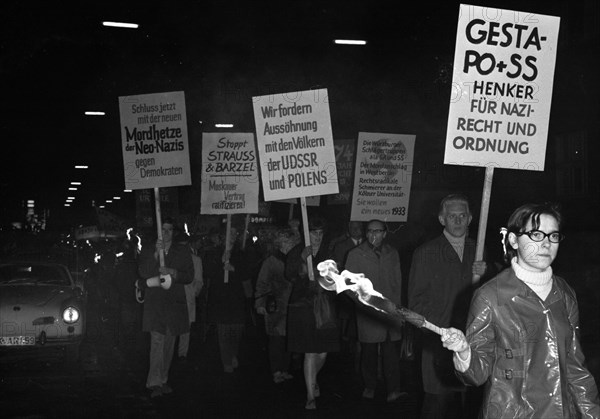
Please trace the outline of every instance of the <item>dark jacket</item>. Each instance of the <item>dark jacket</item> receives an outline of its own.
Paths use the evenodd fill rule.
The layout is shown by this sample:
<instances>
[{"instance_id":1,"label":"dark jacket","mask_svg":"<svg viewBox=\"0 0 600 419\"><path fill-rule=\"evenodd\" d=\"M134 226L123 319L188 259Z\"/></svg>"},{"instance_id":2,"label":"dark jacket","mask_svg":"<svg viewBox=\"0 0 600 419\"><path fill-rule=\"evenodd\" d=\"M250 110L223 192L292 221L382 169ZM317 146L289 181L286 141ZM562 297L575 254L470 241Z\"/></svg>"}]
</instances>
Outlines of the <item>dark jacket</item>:
<instances>
[{"instance_id":1,"label":"dark jacket","mask_svg":"<svg viewBox=\"0 0 600 419\"><path fill-rule=\"evenodd\" d=\"M224 282L224 265L222 260L225 249L224 246L213 248L206 252L202 260L203 264L203 271L208 294L207 301L207 322L217 324L244 324L247 316L246 307L246 297L244 293L243 281L249 279L250 273L240 248L236 245L231 251L229 261L236 270L228 272L228 282Z\"/></svg>"},{"instance_id":2,"label":"dark jacket","mask_svg":"<svg viewBox=\"0 0 600 419\"><path fill-rule=\"evenodd\" d=\"M574 291L561 277L553 276L553 288L544 302L532 290L516 277L513 268L508 268L476 291L470 308L467 332L472 354L469 369L457 375L466 383L479 386L486 383L482 413L484 418L600 418L597 388L593 377L584 365L584 358L579 341L579 316L577 300Z\"/></svg>"},{"instance_id":3,"label":"dark jacket","mask_svg":"<svg viewBox=\"0 0 600 419\"><path fill-rule=\"evenodd\" d=\"M475 259L476 243L473 239L466 237L462 262L443 232L436 238L422 245L414 251L410 272L408 287L408 304L410 309L424 316L429 321L437 326L446 328L451 326L461 330L465 330L469 306L473 290L472 279L472 265ZM440 344L439 337L432 332L423 330L422 351L422 376L425 393L439 394L449 391L464 390L464 386L455 376L451 353ZM489 262L485 278L494 270Z\"/></svg>"},{"instance_id":4,"label":"dark jacket","mask_svg":"<svg viewBox=\"0 0 600 419\"><path fill-rule=\"evenodd\" d=\"M173 243L165 257L165 266L176 269L177 275L169 289L164 289L160 287L146 288L144 298L143 331L154 331L165 334L178 335L189 332L189 318L184 285L192 282L194 273L193 263L189 246L184 244ZM159 263L154 256L155 246L145 246L139 259L139 275L144 279L159 275Z\"/></svg>"},{"instance_id":5,"label":"dark jacket","mask_svg":"<svg viewBox=\"0 0 600 419\"><path fill-rule=\"evenodd\" d=\"M346 261L346 270L355 273L361 273L372 282L374 289L397 305L401 305L402 289L401 269L398 252L388 244L381 245L381 253L378 258L372 247L367 241L363 241L360 245L354 248L348 253ZM384 342L389 332L390 341L398 341L401 337L400 322L393 322L379 315L373 310L360 306L357 310L357 327L359 342L374 343Z\"/></svg>"}]
</instances>

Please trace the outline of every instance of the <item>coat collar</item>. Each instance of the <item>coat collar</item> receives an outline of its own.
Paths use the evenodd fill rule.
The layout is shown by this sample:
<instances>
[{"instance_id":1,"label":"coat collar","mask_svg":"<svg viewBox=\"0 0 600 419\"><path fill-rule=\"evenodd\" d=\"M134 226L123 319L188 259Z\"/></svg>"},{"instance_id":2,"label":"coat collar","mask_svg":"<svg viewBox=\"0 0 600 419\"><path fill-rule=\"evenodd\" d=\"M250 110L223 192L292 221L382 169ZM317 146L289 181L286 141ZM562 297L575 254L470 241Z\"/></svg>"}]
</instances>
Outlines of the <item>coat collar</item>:
<instances>
[{"instance_id":1,"label":"coat collar","mask_svg":"<svg viewBox=\"0 0 600 419\"><path fill-rule=\"evenodd\" d=\"M497 275L497 283L498 305L504 305L511 301L516 295L526 299L535 298L539 298L535 292L528 287L524 282L517 278L513 269L509 267ZM557 283L556 276L553 275L553 283L552 288L544 304L549 305L561 299L560 289Z\"/></svg>"}]
</instances>

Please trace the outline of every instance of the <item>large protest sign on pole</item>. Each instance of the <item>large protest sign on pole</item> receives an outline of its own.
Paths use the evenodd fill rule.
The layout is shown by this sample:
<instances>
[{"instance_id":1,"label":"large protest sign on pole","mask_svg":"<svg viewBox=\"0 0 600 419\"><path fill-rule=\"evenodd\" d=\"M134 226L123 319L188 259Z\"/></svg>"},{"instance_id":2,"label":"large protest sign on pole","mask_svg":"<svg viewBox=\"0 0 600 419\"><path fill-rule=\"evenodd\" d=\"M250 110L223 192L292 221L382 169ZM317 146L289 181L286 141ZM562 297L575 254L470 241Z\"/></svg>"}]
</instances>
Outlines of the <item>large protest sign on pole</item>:
<instances>
[{"instance_id":1,"label":"large protest sign on pole","mask_svg":"<svg viewBox=\"0 0 600 419\"><path fill-rule=\"evenodd\" d=\"M465 5L460 5L453 73L453 81L448 122L444 164L487 166L525 170L544 170L544 166L560 18L537 14Z\"/></svg>"},{"instance_id":2,"label":"large protest sign on pole","mask_svg":"<svg viewBox=\"0 0 600 419\"><path fill-rule=\"evenodd\" d=\"M231 251L231 214L258 213L258 194L259 184L257 162L254 138L253 133L203 133L202 142L202 177L201 200L201 214L227 214L224 269L224 282L228 284L229 274L229 259Z\"/></svg>"},{"instance_id":3,"label":"large protest sign on pole","mask_svg":"<svg viewBox=\"0 0 600 419\"><path fill-rule=\"evenodd\" d=\"M485 177L477 244L476 259L482 260L494 167L539 171L544 171L546 149L560 18L532 13L481 7L462 4L460 8L458 23L453 74L453 81L446 140L444 163L450 164L487 167Z\"/></svg>"},{"instance_id":4,"label":"large protest sign on pole","mask_svg":"<svg viewBox=\"0 0 600 419\"><path fill-rule=\"evenodd\" d=\"M124 166L125 188L134 190L150 188L154 189L158 239L162 240L162 227L159 187L191 185L186 110L184 92L159 93L119 97L119 102L123 159ZM164 251L159 251L160 265L164 267Z\"/></svg>"},{"instance_id":5,"label":"large protest sign on pole","mask_svg":"<svg viewBox=\"0 0 600 419\"><path fill-rule=\"evenodd\" d=\"M257 145L260 162L260 169L265 201L338 193L338 187L333 140L326 89L313 90L253 97L254 116L257 135Z\"/></svg>"},{"instance_id":6,"label":"large protest sign on pole","mask_svg":"<svg viewBox=\"0 0 600 419\"><path fill-rule=\"evenodd\" d=\"M258 202L259 182L254 137L253 133L203 133L202 140L202 171L201 214L233 214L258 213Z\"/></svg>"},{"instance_id":7,"label":"large protest sign on pole","mask_svg":"<svg viewBox=\"0 0 600 419\"><path fill-rule=\"evenodd\" d=\"M279 200L300 197L306 245L310 245L305 197L338 193L338 184L327 91L326 89L312 90L253 97L254 116L257 135L257 146L260 160L263 191L265 201ZM310 278L314 279L312 269L308 269ZM312 265L312 258L309 257L308 266Z\"/></svg>"},{"instance_id":8,"label":"large protest sign on pole","mask_svg":"<svg viewBox=\"0 0 600 419\"><path fill-rule=\"evenodd\" d=\"M372 133L360 132L357 145L354 184L352 200L351 221L368 221L372 219L380 219L387 222L403 222L407 220L412 174L415 139L414 135Z\"/></svg>"},{"instance_id":9,"label":"large protest sign on pole","mask_svg":"<svg viewBox=\"0 0 600 419\"><path fill-rule=\"evenodd\" d=\"M186 112L184 92L161 93L119 97L123 159L124 165L125 187L131 190L148 188L191 185L191 179Z\"/></svg>"}]
</instances>

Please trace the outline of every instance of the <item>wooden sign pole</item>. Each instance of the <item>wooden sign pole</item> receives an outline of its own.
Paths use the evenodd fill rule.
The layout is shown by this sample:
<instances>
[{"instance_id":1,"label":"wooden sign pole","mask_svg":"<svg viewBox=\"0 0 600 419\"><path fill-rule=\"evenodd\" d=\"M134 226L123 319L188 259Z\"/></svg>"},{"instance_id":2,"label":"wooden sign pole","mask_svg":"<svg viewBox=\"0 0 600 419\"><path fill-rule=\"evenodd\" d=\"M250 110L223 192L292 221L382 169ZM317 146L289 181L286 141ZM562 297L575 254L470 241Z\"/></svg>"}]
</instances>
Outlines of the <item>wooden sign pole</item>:
<instances>
[{"instance_id":1,"label":"wooden sign pole","mask_svg":"<svg viewBox=\"0 0 600 419\"><path fill-rule=\"evenodd\" d=\"M484 246L489 208L492 185L494 169L494 166L487 166L486 169L482 198L479 224L475 260L479 261L483 260ZM481 276L474 274L472 281L474 285L478 284Z\"/></svg>"},{"instance_id":2,"label":"wooden sign pole","mask_svg":"<svg viewBox=\"0 0 600 419\"><path fill-rule=\"evenodd\" d=\"M305 246L311 246L310 235L308 221L306 202L306 199L303 195L300 199L302 218L304 236L305 242ZM314 282L314 273L312 265L312 252L307 259L307 268L309 279Z\"/></svg>"},{"instance_id":3,"label":"wooden sign pole","mask_svg":"<svg viewBox=\"0 0 600 419\"><path fill-rule=\"evenodd\" d=\"M225 245L225 250L224 259L223 261L225 267L229 262L231 250L230 244L231 228L231 214L227 213L227 217ZM224 283L228 283L229 275L229 271L226 269L224 269Z\"/></svg>"},{"instance_id":4,"label":"wooden sign pole","mask_svg":"<svg viewBox=\"0 0 600 419\"><path fill-rule=\"evenodd\" d=\"M163 238L162 233L162 224L160 204L160 195L159 188L155 186L154 190L155 204L156 215L157 231L157 235L158 239L162 241ZM165 266L164 255L164 250L162 247L159 251L159 258L160 266L163 267Z\"/></svg>"}]
</instances>

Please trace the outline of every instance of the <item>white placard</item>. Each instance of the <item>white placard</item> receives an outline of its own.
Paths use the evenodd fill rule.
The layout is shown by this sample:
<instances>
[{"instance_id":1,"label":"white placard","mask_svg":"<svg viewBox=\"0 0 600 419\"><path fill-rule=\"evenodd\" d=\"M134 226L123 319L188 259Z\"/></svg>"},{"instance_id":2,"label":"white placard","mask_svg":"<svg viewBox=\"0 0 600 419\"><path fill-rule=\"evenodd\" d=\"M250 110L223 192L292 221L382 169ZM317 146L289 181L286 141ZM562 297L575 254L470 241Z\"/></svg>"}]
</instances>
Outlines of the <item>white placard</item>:
<instances>
[{"instance_id":1,"label":"white placard","mask_svg":"<svg viewBox=\"0 0 600 419\"><path fill-rule=\"evenodd\" d=\"M203 133L202 142L202 176L201 199L201 214L228 214L257 213L259 184L254 135L250 133Z\"/></svg>"},{"instance_id":2,"label":"white placard","mask_svg":"<svg viewBox=\"0 0 600 419\"><path fill-rule=\"evenodd\" d=\"M133 190L151 188L190 185L191 181L186 113L184 92L171 92L119 97L123 159L124 165L125 188Z\"/></svg>"},{"instance_id":3,"label":"white placard","mask_svg":"<svg viewBox=\"0 0 600 419\"><path fill-rule=\"evenodd\" d=\"M357 144L354 185L352 199L351 221L366 221L377 219L388 222L403 222L407 220L413 164L415 135L372 133L360 132Z\"/></svg>"},{"instance_id":4,"label":"white placard","mask_svg":"<svg viewBox=\"0 0 600 419\"><path fill-rule=\"evenodd\" d=\"M460 5L453 73L453 80L446 140L444 164L495 167L543 171L544 167L560 18L532 13L464 5Z\"/></svg>"},{"instance_id":5,"label":"white placard","mask_svg":"<svg viewBox=\"0 0 600 419\"><path fill-rule=\"evenodd\" d=\"M253 97L254 116L257 135L257 144L264 197L265 201L338 193L338 187L333 140L326 89L313 90Z\"/></svg>"}]
</instances>

